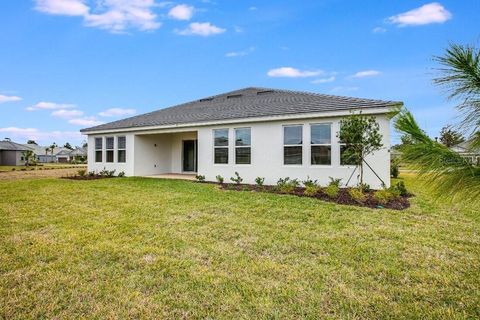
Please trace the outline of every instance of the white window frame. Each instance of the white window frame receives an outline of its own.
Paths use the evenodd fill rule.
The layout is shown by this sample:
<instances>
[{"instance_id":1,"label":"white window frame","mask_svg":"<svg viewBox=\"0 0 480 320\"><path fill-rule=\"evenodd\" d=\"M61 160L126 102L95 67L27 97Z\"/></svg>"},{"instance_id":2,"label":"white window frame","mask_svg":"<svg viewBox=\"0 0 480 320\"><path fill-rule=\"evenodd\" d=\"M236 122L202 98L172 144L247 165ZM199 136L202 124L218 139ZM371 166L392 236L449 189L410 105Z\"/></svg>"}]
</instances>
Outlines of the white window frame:
<instances>
[{"instance_id":1,"label":"white window frame","mask_svg":"<svg viewBox=\"0 0 480 320\"><path fill-rule=\"evenodd\" d=\"M304 164L304 134L304 124L289 124L287 125L282 125L282 155L283 157L282 162L283 166L292 167L296 166L301 168ZM301 144L285 144L285 128L288 127L301 127L302 131L301 132L301 136L302 140ZM300 145L302 152L301 159L301 163L299 164L286 164L285 161L285 147L299 147Z\"/></svg>"},{"instance_id":2,"label":"white window frame","mask_svg":"<svg viewBox=\"0 0 480 320\"><path fill-rule=\"evenodd\" d=\"M115 161L115 137L113 136L107 136L109 137L105 137L105 162L108 163L114 163ZM107 143L108 139L112 139L113 143L113 147L112 148L108 148L108 144ZM112 161L108 161L108 152L111 151L113 156Z\"/></svg>"},{"instance_id":3,"label":"white window frame","mask_svg":"<svg viewBox=\"0 0 480 320\"><path fill-rule=\"evenodd\" d=\"M315 123L310 123L309 126L310 131L309 133L310 137L309 160L310 166L315 167L332 167L333 161L333 145L332 140L333 123L331 122L317 122ZM317 125L329 125L330 127L330 143L328 144L322 144L312 143L312 127ZM315 146L325 146L330 147L330 164L313 164L312 161L312 147L314 147Z\"/></svg>"},{"instance_id":4,"label":"white window frame","mask_svg":"<svg viewBox=\"0 0 480 320\"><path fill-rule=\"evenodd\" d=\"M103 163L103 158L104 160L103 154L104 156L103 148L104 144L103 137L95 137L94 140L94 148L95 152L94 157L95 163ZM101 161L97 161L97 152L100 151L101 153ZM101 142L101 147L99 148L97 148L97 140L98 138Z\"/></svg>"},{"instance_id":5,"label":"white window frame","mask_svg":"<svg viewBox=\"0 0 480 320\"><path fill-rule=\"evenodd\" d=\"M218 128L216 129L212 129L212 143L213 147L212 158L213 165L218 166L228 166L229 164L231 159L230 154L230 129L228 128ZM222 130L227 130L227 145L225 146L216 146L215 143L215 132ZM227 149L227 163L216 163L215 160L215 152L217 148L220 148Z\"/></svg>"},{"instance_id":6,"label":"white window frame","mask_svg":"<svg viewBox=\"0 0 480 320\"><path fill-rule=\"evenodd\" d=\"M248 166L252 165L252 128L250 127L237 127L239 128L234 128L234 157L235 165L242 166ZM237 138L236 134L238 129L249 129L250 133L250 144L247 146L237 146L236 144ZM237 159L236 154L238 148L245 148L243 149L249 148L250 150L250 163L246 164L241 164L237 163Z\"/></svg>"},{"instance_id":7,"label":"white window frame","mask_svg":"<svg viewBox=\"0 0 480 320\"><path fill-rule=\"evenodd\" d=\"M127 141L126 136L122 135L116 137L116 143L117 147L116 154L117 158L117 163L126 163L126 157L127 157L126 153L126 149ZM125 161L120 161L119 153L120 151L124 151L125 153ZM124 148L120 148L119 141L120 137L121 138L125 139L125 144Z\"/></svg>"}]
</instances>

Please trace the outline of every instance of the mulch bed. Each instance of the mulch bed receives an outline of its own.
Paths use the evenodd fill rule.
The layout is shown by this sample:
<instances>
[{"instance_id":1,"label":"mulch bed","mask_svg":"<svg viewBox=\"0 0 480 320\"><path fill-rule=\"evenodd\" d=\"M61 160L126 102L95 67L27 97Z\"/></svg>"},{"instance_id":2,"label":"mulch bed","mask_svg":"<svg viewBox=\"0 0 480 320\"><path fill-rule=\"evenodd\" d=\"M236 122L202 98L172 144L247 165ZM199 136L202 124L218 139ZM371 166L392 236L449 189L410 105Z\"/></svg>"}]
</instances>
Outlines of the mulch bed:
<instances>
[{"instance_id":1,"label":"mulch bed","mask_svg":"<svg viewBox=\"0 0 480 320\"><path fill-rule=\"evenodd\" d=\"M289 195L293 195L301 197L310 197L325 201L339 204L350 205L380 209L384 208L398 210L403 210L410 207L409 197L413 196L411 195L390 200L387 204L380 204L373 196L375 191L369 191L365 193L367 199L363 202L359 202L351 198L347 188L341 188L337 197L335 198L331 198L322 191L319 192L313 196L304 195L305 188L300 187L295 189L292 193L288 193ZM221 190L245 191L274 193L279 194L286 194L279 191L276 186L266 186L260 187L256 185L242 184L239 185L235 184L229 184L226 183L218 185Z\"/></svg>"}]
</instances>

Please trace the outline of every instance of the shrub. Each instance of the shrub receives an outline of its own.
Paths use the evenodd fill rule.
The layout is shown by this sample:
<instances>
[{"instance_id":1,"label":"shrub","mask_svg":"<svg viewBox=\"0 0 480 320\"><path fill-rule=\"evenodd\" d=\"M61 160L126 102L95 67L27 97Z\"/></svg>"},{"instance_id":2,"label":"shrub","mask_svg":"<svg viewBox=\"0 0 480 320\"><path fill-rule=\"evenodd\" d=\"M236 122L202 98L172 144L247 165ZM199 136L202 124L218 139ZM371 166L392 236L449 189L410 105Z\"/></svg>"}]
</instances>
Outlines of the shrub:
<instances>
[{"instance_id":1,"label":"shrub","mask_svg":"<svg viewBox=\"0 0 480 320\"><path fill-rule=\"evenodd\" d=\"M116 171L117 170L112 170L107 172L107 177L114 177L114 175Z\"/></svg>"},{"instance_id":2,"label":"shrub","mask_svg":"<svg viewBox=\"0 0 480 320\"><path fill-rule=\"evenodd\" d=\"M255 180L256 185L260 187L262 187L264 184L265 178L261 177L256 177Z\"/></svg>"},{"instance_id":3,"label":"shrub","mask_svg":"<svg viewBox=\"0 0 480 320\"><path fill-rule=\"evenodd\" d=\"M366 199L366 197L361 188L351 188L347 190L351 198L355 201L359 203L363 203Z\"/></svg>"},{"instance_id":4,"label":"shrub","mask_svg":"<svg viewBox=\"0 0 480 320\"><path fill-rule=\"evenodd\" d=\"M339 186L335 184L330 184L323 190L328 197L331 198L337 198L340 190Z\"/></svg>"},{"instance_id":5,"label":"shrub","mask_svg":"<svg viewBox=\"0 0 480 320\"><path fill-rule=\"evenodd\" d=\"M13 171L14 171L17 169L15 168L10 169Z\"/></svg>"},{"instance_id":6,"label":"shrub","mask_svg":"<svg viewBox=\"0 0 480 320\"><path fill-rule=\"evenodd\" d=\"M96 176L96 172L94 171L90 171L89 173L88 171L88 176L91 177L92 177Z\"/></svg>"},{"instance_id":7,"label":"shrub","mask_svg":"<svg viewBox=\"0 0 480 320\"><path fill-rule=\"evenodd\" d=\"M124 177L125 176L125 172L123 171L122 171L118 173L118 177Z\"/></svg>"},{"instance_id":8,"label":"shrub","mask_svg":"<svg viewBox=\"0 0 480 320\"><path fill-rule=\"evenodd\" d=\"M339 189L341 182L342 178L336 179L332 177L329 177L330 181L329 184L329 186L333 185L338 187Z\"/></svg>"},{"instance_id":9,"label":"shrub","mask_svg":"<svg viewBox=\"0 0 480 320\"><path fill-rule=\"evenodd\" d=\"M84 177L86 174L86 170L84 169L79 170L77 171L79 176L82 177Z\"/></svg>"},{"instance_id":10,"label":"shrub","mask_svg":"<svg viewBox=\"0 0 480 320\"><path fill-rule=\"evenodd\" d=\"M358 186L358 190L359 189L364 192L367 192L371 190L371 188L369 184L364 183L360 183Z\"/></svg>"},{"instance_id":11,"label":"shrub","mask_svg":"<svg viewBox=\"0 0 480 320\"><path fill-rule=\"evenodd\" d=\"M316 195L319 190L319 187L316 185L308 185L305 187L304 194L304 195L309 196L311 197Z\"/></svg>"},{"instance_id":12,"label":"shrub","mask_svg":"<svg viewBox=\"0 0 480 320\"><path fill-rule=\"evenodd\" d=\"M390 165L390 174L392 178L398 178L399 174L399 164L397 160L393 159L392 158Z\"/></svg>"},{"instance_id":13,"label":"shrub","mask_svg":"<svg viewBox=\"0 0 480 320\"><path fill-rule=\"evenodd\" d=\"M317 180L313 180L308 177L310 176L307 176L307 179L303 181L302 180L302 184L307 188L308 187L316 187L318 186L318 182Z\"/></svg>"},{"instance_id":14,"label":"shrub","mask_svg":"<svg viewBox=\"0 0 480 320\"><path fill-rule=\"evenodd\" d=\"M224 183L224 179L221 175L217 175L216 178L216 179L219 184L223 184Z\"/></svg>"},{"instance_id":15,"label":"shrub","mask_svg":"<svg viewBox=\"0 0 480 320\"><path fill-rule=\"evenodd\" d=\"M288 177L284 178L280 178L277 183L277 186L280 192L285 193L292 193L300 184L298 180L299 179L291 179Z\"/></svg>"},{"instance_id":16,"label":"shrub","mask_svg":"<svg viewBox=\"0 0 480 320\"><path fill-rule=\"evenodd\" d=\"M384 205L388 203L391 200L395 198L395 196L391 191L387 189L382 189L384 190L379 190L375 192L373 196L375 200Z\"/></svg>"},{"instance_id":17,"label":"shrub","mask_svg":"<svg viewBox=\"0 0 480 320\"><path fill-rule=\"evenodd\" d=\"M243 178L241 178L238 172L235 172L235 177L231 177L230 179L231 181L236 183L238 185L239 183L240 185L243 180Z\"/></svg>"},{"instance_id":18,"label":"shrub","mask_svg":"<svg viewBox=\"0 0 480 320\"><path fill-rule=\"evenodd\" d=\"M390 187L391 191L392 191L398 194L399 195L404 197L409 195L409 194L403 181L399 181L394 185Z\"/></svg>"},{"instance_id":19,"label":"shrub","mask_svg":"<svg viewBox=\"0 0 480 320\"><path fill-rule=\"evenodd\" d=\"M199 182L204 182L205 180L205 176L203 175L198 175L198 173L195 177L198 183Z\"/></svg>"},{"instance_id":20,"label":"shrub","mask_svg":"<svg viewBox=\"0 0 480 320\"><path fill-rule=\"evenodd\" d=\"M26 171L26 168L21 168L20 170L22 171Z\"/></svg>"}]
</instances>

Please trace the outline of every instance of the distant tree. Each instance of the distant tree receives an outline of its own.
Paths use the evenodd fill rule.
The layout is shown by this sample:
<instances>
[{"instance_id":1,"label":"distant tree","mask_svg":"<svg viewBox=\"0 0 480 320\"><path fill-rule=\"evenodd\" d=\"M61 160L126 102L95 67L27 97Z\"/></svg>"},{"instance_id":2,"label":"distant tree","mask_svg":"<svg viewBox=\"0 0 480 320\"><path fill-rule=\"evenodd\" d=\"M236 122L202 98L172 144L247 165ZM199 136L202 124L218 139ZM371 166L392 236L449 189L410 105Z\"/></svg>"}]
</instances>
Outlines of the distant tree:
<instances>
[{"instance_id":1,"label":"distant tree","mask_svg":"<svg viewBox=\"0 0 480 320\"><path fill-rule=\"evenodd\" d=\"M444 127L443 127L440 132L440 142L447 147L451 147L465 141L465 139L461 133L457 131L456 131L449 125Z\"/></svg>"},{"instance_id":2,"label":"distant tree","mask_svg":"<svg viewBox=\"0 0 480 320\"><path fill-rule=\"evenodd\" d=\"M7 137L5 137L4 140L7 141L11 141L11 139Z\"/></svg>"},{"instance_id":3,"label":"distant tree","mask_svg":"<svg viewBox=\"0 0 480 320\"><path fill-rule=\"evenodd\" d=\"M54 161L53 158L54 154L54 150L57 146L58 148L58 146L54 141L51 146L50 144L50 148L49 146L51 153L52 157L52 161Z\"/></svg>"},{"instance_id":4,"label":"distant tree","mask_svg":"<svg viewBox=\"0 0 480 320\"><path fill-rule=\"evenodd\" d=\"M378 150L383 146L382 142L382 136L379 132L379 125L374 116L365 116L361 114L353 114L340 121L340 130L337 135L339 139L346 147L342 155L343 159L355 164L360 170L360 186L363 186L363 166L365 162L365 158L370 154Z\"/></svg>"},{"instance_id":5,"label":"distant tree","mask_svg":"<svg viewBox=\"0 0 480 320\"><path fill-rule=\"evenodd\" d=\"M65 142L64 148L66 148L70 150L73 150L73 148L68 141L66 144Z\"/></svg>"},{"instance_id":6,"label":"distant tree","mask_svg":"<svg viewBox=\"0 0 480 320\"><path fill-rule=\"evenodd\" d=\"M34 163L36 157L33 151L31 150L27 150L22 152L22 155L25 161L25 166L29 166L29 165Z\"/></svg>"},{"instance_id":7,"label":"distant tree","mask_svg":"<svg viewBox=\"0 0 480 320\"><path fill-rule=\"evenodd\" d=\"M88 148L88 144L85 140L82 145L83 148Z\"/></svg>"},{"instance_id":8,"label":"distant tree","mask_svg":"<svg viewBox=\"0 0 480 320\"><path fill-rule=\"evenodd\" d=\"M28 144L30 144L39 145L35 142L37 141L32 140L28 140L27 143Z\"/></svg>"},{"instance_id":9,"label":"distant tree","mask_svg":"<svg viewBox=\"0 0 480 320\"><path fill-rule=\"evenodd\" d=\"M413 138L412 140L411 136L405 134L401 136L401 145L409 145L413 144Z\"/></svg>"}]
</instances>

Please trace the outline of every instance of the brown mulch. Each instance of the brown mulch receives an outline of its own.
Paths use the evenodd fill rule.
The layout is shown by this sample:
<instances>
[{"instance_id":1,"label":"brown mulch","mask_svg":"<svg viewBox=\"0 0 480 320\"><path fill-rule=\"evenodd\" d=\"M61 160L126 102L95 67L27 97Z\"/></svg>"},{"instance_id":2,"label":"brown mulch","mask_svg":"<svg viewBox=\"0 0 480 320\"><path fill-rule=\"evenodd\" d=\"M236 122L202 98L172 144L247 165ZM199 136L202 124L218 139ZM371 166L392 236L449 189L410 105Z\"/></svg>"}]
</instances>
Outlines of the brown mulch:
<instances>
[{"instance_id":1,"label":"brown mulch","mask_svg":"<svg viewBox=\"0 0 480 320\"><path fill-rule=\"evenodd\" d=\"M83 168L71 168L45 169L39 170L38 168L34 170L28 168L24 171L20 170L10 171L6 171L0 172L0 180L13 180L26 179L49 178L58 178L66 176L72 176L78 173L78 169L79 170Z\"/></svg>"},{"instance_id":2,"label":"brown mulch","mask_svg":"<svg viewBox=\"0 0 480 320\"><path fill-rule=\"evenodd\" d=\"M335 198L331 198L326 194L321 191L313 196L304 195L305 188L300 187L288 194L303 197L307 197L316 198L320 200L339 204L373 208L378 209L384 208L398 210L403 210L410 207L409 199L412 195L391 200L386 204L381 204L373 197L374 191L366 192L366 199L364 202L360 202L353 199L348 192L348 189L344 188L340 189L338 196ZM218 186L224 190L242 191L263 192L282 194L286 194L281 192L274 186L266 186L260 187L256 185L240 184L242 185L232 184L222 184Z\"/></svg>"}]
</instances>

